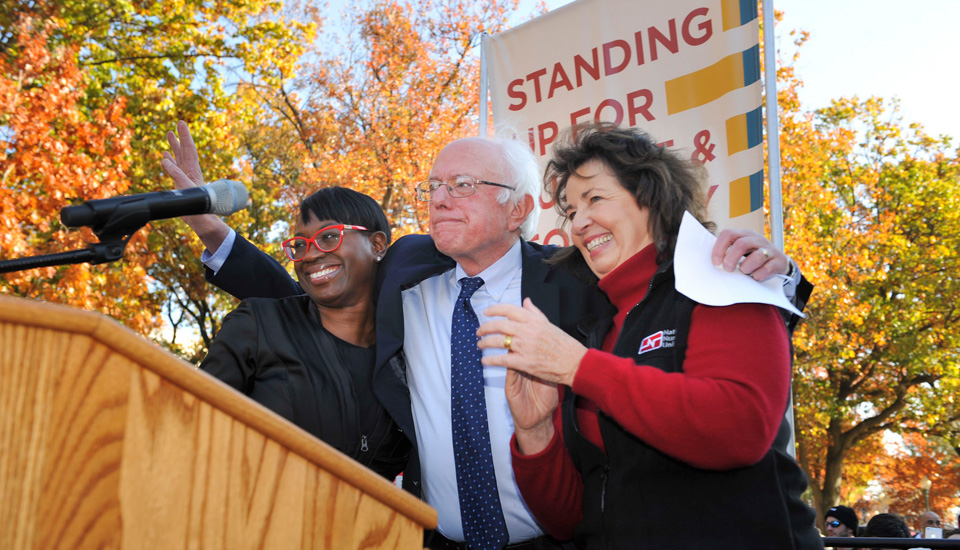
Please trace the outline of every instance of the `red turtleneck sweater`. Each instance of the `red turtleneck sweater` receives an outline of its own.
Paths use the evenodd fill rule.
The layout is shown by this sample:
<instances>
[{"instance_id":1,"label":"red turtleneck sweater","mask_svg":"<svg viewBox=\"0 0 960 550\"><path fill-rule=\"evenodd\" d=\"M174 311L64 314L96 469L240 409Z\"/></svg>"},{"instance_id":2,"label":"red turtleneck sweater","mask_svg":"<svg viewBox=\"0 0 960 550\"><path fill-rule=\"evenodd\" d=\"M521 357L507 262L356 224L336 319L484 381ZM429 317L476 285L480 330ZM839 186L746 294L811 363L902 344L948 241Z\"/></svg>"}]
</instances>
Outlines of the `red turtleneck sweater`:
<instances>
[{"instance_id":1,"label":"red turtleneck sweater","mask_svg":"<svg viewBox=\"0 0 960 550\"><path fill-rule=\"evenodd\" d=\"M617 309L613 326L604 341L602 350L590 349L580 363L572 389L578 396L578 418L580 430L590 441L603 448L596 411L601 409L629 432L676 459L699 468L721 470L754 464L768 451L782 420L788 398L791 360L788 338L783 320L774 306L759 304L739 304L723 307L697 305L691 315L687 352L682 373L670 373L636 364L633 359L614 356L610 353L630 309L643 299L656 268L654 246L649 246L606 275L598 284ZM563 444L561 416L557 410L554 415L555 436L547 448L535 455L521 455L512 441L514 471L519 488L529 508L549 533L562 541L572 537L573 529L582 517L582 480Z\"/></svg>"}]
</instances>

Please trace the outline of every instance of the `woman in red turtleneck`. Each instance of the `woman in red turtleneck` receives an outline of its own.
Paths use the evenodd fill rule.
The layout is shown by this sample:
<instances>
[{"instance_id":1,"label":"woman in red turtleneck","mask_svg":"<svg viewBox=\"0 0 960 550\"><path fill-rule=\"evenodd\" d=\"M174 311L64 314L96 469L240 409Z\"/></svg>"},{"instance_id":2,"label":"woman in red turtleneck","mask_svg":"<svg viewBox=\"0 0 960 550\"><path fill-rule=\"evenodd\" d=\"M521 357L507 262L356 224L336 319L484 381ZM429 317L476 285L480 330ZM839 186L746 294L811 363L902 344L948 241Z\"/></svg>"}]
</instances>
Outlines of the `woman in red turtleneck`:
<instances>
[{"instance_id":1,"label":"woman in red turtleneck","mask_svg":"<svg viewBox=\"0 0 960 550\"><path fill-rule=\"evenodd\" d=\"M586 347L550 324L528 299L523 307L495 306L486 315L506 318L481 325L481 347L506 347L511 353L486 357L483 363L509 367L506 390L515 424L513 447L514 472L526 503L548 532L561 540L573 538L583 548L822 548L813 511L799 500L807 482L795 462L785 452L781 439L789 436L784 417L788 397L791 361L788 334L778 310L763 303L713 307L697 304L674 289L673 250L684 210L701 219L704 211L698 168L633 129L591 124L578 126L564 135L547 169L548 181L556 181L557 206L570 225L574 244L557 262L585 262L615 307L612 318L597 322ZM743 261L762 264L763 250L757 250Z\"/></svg>"}]
</instances>

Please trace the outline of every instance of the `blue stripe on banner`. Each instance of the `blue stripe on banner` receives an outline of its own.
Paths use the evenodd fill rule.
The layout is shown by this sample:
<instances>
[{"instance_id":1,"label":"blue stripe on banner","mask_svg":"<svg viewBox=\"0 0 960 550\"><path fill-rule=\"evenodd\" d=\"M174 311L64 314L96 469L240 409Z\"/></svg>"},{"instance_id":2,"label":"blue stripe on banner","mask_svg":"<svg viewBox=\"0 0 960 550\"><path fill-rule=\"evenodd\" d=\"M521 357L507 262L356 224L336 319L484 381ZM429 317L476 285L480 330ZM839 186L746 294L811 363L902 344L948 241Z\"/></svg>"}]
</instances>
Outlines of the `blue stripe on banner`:
<instances>
[{"instance_id":1,"label":"blue stripe on banner","mask_svg":"<svg viewBox=\"0 0 960 550\"><path fill-rule=\"evenodd\" d=\"M763 191L763 170L755 173L750 176L750 190L751 212L763 207L764 198Z\"/></svg>"},{"instance_id":2,"label":"blue stripe on banner","mask_svg":"<svg viewBox=\"0 0 960 550\"><path fill-rule=\"evenodd\" d=\"M759 107L756 109L747 113L746 114L747 138L747 147L750 148L760 144L762 140L762 117L761 108Z\"/></svg>"},{"instance_id":3,"label":"blue stripe on banner","mask_svg":"<svg viewBox=\"0 0 960 550\"><path fill-rule=\"evenodd\" d=\"M739 0L740 22L742 26L758 17L757 0Z\"/></svg>"},{"instance_id":4,"label":"blue stripe on banner","mask_svg":"<svg viewBox=\"0 0 960 550\"><path fill-rule=\"evenodd\" d=\"M759 53L759 43L743 52L744 78L744 86L747 86L759 80L760 78Z\"/></svg>"}]
</instances>

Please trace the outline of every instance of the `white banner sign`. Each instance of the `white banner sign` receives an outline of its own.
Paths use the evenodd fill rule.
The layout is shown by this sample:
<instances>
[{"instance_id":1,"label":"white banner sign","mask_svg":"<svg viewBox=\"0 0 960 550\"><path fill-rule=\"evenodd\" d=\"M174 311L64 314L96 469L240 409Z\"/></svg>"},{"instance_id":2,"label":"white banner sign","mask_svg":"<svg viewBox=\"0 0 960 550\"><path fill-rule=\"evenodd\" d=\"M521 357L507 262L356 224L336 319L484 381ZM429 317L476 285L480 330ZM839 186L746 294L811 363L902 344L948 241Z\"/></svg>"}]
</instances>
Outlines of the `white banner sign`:
<instances>
[{"instance_id":1,"label":"white banner sign","mask_svg":"<svg viewBox=\"0 0 960 550\"><path fill-rule=\"evenodd\" d=\"M704 164L708 172L709 215L719 228L740 227L763 231L763 170L759 24L756 0L579 0L485 41L494 124L528 134L531 146L544 167L558 133L573 124L588 121L606 121L641 128L658 141ZM568 234L560 231L553 205L546 193L541 200L544 211L535 240L551 244L570 245Z\"/></svg>"}]
</instances>

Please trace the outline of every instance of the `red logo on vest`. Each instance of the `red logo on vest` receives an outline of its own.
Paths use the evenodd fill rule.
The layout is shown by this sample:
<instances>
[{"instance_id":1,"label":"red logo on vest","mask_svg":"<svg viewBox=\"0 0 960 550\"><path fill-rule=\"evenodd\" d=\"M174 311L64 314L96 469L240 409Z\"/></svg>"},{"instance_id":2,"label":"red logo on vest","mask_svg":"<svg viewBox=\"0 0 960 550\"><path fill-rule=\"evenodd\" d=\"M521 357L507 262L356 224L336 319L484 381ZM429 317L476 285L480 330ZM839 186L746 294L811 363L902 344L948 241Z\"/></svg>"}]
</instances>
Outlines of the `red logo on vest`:
<instances>
[{"instance_id":1,"label":"red logo on vest","mask_svg":"<svg viewBox=\"0 0 960 550\"><path fill-rule=\"evenodd\" d=\"M646 352L661 348L663 345L663 338L664 334L662 330L646 337L642 341L638 354L642 354Z\"/></svg>"}]
</instances>

